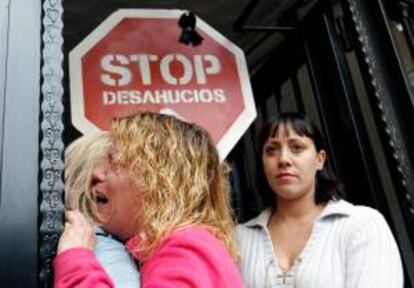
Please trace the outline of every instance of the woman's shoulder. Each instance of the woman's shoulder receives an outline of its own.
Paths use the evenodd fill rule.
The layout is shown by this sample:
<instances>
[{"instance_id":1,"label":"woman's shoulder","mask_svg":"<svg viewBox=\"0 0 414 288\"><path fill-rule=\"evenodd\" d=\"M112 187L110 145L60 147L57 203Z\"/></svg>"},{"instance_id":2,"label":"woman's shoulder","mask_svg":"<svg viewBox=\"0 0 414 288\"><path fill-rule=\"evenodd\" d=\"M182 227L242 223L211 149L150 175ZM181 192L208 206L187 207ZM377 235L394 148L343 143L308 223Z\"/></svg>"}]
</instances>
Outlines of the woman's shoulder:
<instances>
[{"instance_id":1,"label":"woman's shoulder","mask_svg":"<svg viewBox=\"0 0 414 288\"><path fill-rule=\"evenodd\" d=\"M382 214L377 210L371 207L366 206L362 205L355 205L348 202L344 200L339 200L334 203L330 203L327 208L331 211L326 216L327 219L331 218L334 219L332 222L342 226L341 230L350 236L354 237L357 234L363 234L376 233L380 231L389 230L388 224ZM334 215L340 215L340 217L328 217ZM334 220L338 219L337 221Z\"/></svg>"},{"instance_id":2,"label":"woman's shoulder","mask_svg":"<svg viewBox=\"0 0 414 288\"><path fill-rule=\"evenodd\" d=\"M322 214L320 218L328 218L332 216L345 216L343 217L355 221L363 221L369 219L379 219L383 218L381 213L377 210L373 208L367 206L361 205L355 205L345 200L341 199L342 200L338 200L329 202Z\"/></svg>"},{"instance_id":3,"label":"woman's shoulder","mask_svg":"<svg viewBox=\"0 0 414 288\"><path fill-rule=\"evenodd\" d=\"M377 210L371 207L362 205L355 205L348 202L344 200L339 200L350 208L348 208L349 217L350 221L354 223L366 223L366 221L383 222L384 218L382 214Z\"/></svg>"},{"instance_id":4,"label":"woman's shoulder","mask_svg":"<svg viewBox=\"0 0 414 288\"><path fill-rule=\"evenodd\" d=\"M206 239L212 238L212 239L216 238L212 232L206 227L200 225L196 225L194 226L190 226L178 229L176 229L172 231L166 235L165 239L177 239L188 240L192 240L195 238L208 238Z\"/></svg>"},{"instance_id":5,"label":"woman's shoulder","mask_svg":"<svg viewBox=\"0 0 414 288\"><path fill-rule=\"evenodd\" d=\"M223 244L208 227L201 226L195 225L197 226L191 226L178 229L172 231L166 235L162 242L162 248L171 247L185 247L188 249L206 249L205 251L215 250L220 249L225 250Z\"/></svg>"},{"instance_id":6,"label":"woman's shoulder","mask_svg":"<svg viewBox=\"0 0 414 288\"><path fill-rule=\"evenodd\" d=\"M131 256L122 242L118 240L110 234L99 228L96 231L96 243L94 251L96 257L101 265L108 274L117 287L140 287L140 282L138 268Z\"/></svg>"},{"instance_id":7,"label":"woman's shoulder","mask_svg":"<svg viewBox=\"0 0 414 288\"><path fill-rule=\"evenodd\" d=\"M173 230L163 239L160 245L148 259L144 261L142 268L142 272L147 285L153 287L180 287L192 282L194 287L242 287L242 279L238 271L236 263L221 241L217 238L211 230L203 226L192 226ZM170 286L156 285L159 283L166 283L168 282ZM211 286L205 285L209 282ZM192 273L188 272L190 268Z\"/></svg>"},{"instance_id":8,"label":"woman's shoulder","mask_svg":"<svg viewBox=\"0 0 414 288\"><path fill-rule=\"evenodd\" d=\"M102 250L112 249L124 251L126 251L126 250L122 242L117 239L112 235L108 233L98 226L95 230L96 241L95 246L95 250L99 250L104 249Z\"/></svg>"},{"instance_id":9,"label":"woman's shoulder","mask_svg":"<svg viewBox=\"0 0 414 288\"><path fill-rule=\"evenodd\" d=\"M169 258L182 263L186 263L190 260L195 265L196 261L200 266L212 266L229 267L236 267L233 257L232 257L222 241L214 235L214 234L209 228L202 226L193 226L175 230L169 233L163 240L159 248L154 253L151 258L156 259L162 258L164 259Z\"/></svg>"},{"instance_id":10,"label":"woman's shoulder","mask_svg":"<svg viewBox=\"0 0 414 288\"><path fill-rule=\"evenodd\" d=\"M267 223L268 223L272 213L272 208L267 208L258 215L252 219L246 222L236 225L236 231L235 236L240 249L242 250L247 249L255 243L261 239L268 237Z\"/></svg>"},{"instance_id":11,"label":"woman's shoulder","mask_svg":"<svg viewBox=\"0 0 414 288\"><path fill-rule=\"evenodd\" d=\"M105 233L96 233L96 241L95 245L94 252L100 262L111 262L118 261L122 262L133 263L131 256L122 242L116 239L109 234Z\"/></svg>"},{"instance_id":12,"label":"woman's shoulder","mask_svg":"<svg viewBox=\"0 0 414 288\"><path fill-rule=\"evenodd\" d=\"M266 227L268 223L272 213L272 209L273 208L269 207L260 212L258 215L249 220L244 222L237 225L236 224L236 229L240 230L244 230L253 228L258 227Z\"/></svg>"}]
</instances>

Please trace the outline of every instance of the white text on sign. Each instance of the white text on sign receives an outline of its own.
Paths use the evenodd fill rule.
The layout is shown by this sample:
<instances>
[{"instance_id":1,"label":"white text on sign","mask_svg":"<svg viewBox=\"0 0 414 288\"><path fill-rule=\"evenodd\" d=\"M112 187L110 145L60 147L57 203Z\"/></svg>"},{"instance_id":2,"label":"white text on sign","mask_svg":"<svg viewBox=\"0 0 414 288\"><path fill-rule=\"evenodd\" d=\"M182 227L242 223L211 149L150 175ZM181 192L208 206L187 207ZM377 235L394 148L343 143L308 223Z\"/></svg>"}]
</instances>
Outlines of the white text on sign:
<instances>
[{"instance_id":1,"label":"white text on sign","mask_svg":"<svg viewBox=\"0 0 414 288\"><path fill-rule=\"evenodd\" d=\"M222 89L201 89L199 90L195 89L191 90L187 89L179 90L163 89L165 90L142 90L144 91L135 90L103 91L103 102L104 106L111 105L146 104L165 104L198 103L202 104L213 103L223 104L226 100L226 97Z\"/></svg>"},{"instance_id":2,"label":"white text on sign","mask_svg":"<svg viewBox=\"0 0 414 288\"><path fill-rule=\"evenodd\" d=\"M195 78L196 82L200 85L206 84L208 75L218 74L221 70L221 65L219 59L213 55L195 55L190 58L181 54L168 54L162 57L150 54L135 54L131 55L113 54L109 54L101 57L101 67L104 72L101 76L101 81L108 86L125 86L131 83L132 79L131 64L135 63L141 77L141 83L144 85L152 85L152 67L151 63L156 64L159 68L161 77L165 83L172 85L186 85ZM177 62L182 66L183 72L180 77L175 77L172 72L172 62Z\"/></svg>"}]
</instances>

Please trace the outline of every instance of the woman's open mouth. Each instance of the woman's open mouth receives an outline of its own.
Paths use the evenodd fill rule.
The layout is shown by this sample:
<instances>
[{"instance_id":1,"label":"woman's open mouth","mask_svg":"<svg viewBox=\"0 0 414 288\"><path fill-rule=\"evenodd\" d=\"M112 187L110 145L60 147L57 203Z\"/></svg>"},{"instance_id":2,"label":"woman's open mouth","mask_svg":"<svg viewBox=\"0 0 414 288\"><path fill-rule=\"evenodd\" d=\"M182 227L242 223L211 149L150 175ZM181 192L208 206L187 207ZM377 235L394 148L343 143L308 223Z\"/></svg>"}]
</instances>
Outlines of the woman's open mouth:
<instances>
[{"instance_id":1,"label":"woman's open mouth","mask_svg":"<svg viewBox=\"0 0 414 288\"><path fill-rule=\"evenodd\" d=\"M99 195L96 195L96 202L99 204L106 204L108 203L108 199L105 196L101 195L97 194Z\"/></svg>"},{"instance_id":2,"label":"woman's open mouth","mask_svg":"<svg viewBox=\"0 0 414 288\"><path fill-rule=\"evenodd\" d=\"M92 186L92 192L95 198L96 203L99 204L108 204L108 198L103 191L99 189L98 185L94 186Z\"/></svg>"}]
</instances>

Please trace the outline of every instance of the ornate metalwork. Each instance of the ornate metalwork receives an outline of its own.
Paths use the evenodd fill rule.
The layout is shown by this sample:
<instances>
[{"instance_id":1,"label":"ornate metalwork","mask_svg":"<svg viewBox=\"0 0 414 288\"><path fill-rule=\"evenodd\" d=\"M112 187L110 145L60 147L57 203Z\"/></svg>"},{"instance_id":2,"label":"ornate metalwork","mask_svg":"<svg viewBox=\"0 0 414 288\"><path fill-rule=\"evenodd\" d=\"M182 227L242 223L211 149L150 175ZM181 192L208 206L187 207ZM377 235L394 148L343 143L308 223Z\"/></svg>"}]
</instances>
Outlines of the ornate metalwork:
<instances>
[{"instance_id":1,"label":"ornate metalwork","mask_svg":"<svg viewBox=\"0 0 414 288\"><path fill-rule=\"evenodd\" d=\"M43 81L41 89L42 93L41 116L42 114L41 131L42 138L40 146L42 155L41 163L40 206L40 227L39 231L40 257L40 271L39 275L40 287L52 287L52 280L53 276L51 263L54 257L59 237L63 227L63 203L62 198L64 186L62 176L64 167L62 157L64 146L61 138L63 130L62 116L63 110L62 100L63 92L62 80L63 76L63 71L62 67L63 55L62 49L63 41L62 32L63 28L62 15L63 11L62 0L44 0L43 7L44 14L43 21L43 48L42 52L43 62L42 73Z\"/></svg>"},{"instance_id":2,"label":"ornate metalwork","mask_svg":"<svg viewBox=\"0 0 414 288\"><path fill-rule=\"evenodd\" d=\"M387 139L391 156L394 160L390 167L399 177L395 179L399 193L405 193L399 197L394 197L404 201L403 206L394 203L389 206L394 219L399 219L398 226L394 226L397 238L398 238L407 273L407 283L414 283L412 240L412 224L414 220L414 173L413 160L408 152L412 145L411 131L405 127L407 123L413 123L413 115L411 98L400 66L392 44L392 40L386 20L381 0L347 0L362 50L364 59L370 78L380 116L379 117ZM404 227L401 217L405 220L407 225ZM405 212L400 214L399 208ZM380 37L390 37L386 39Z\"/></svg>"},{"instance_id":3,"label":"ornate metalwork","mask_svg":"<svg viewBox=\"0 0 414 288\"><path fill-rule=\"evenodd\" d=\"M407 148L405 144L402 140L403 139L396 117L397 113L394 108L395 103L393 103L389 96L391 91L384 73L382 73L379 61L379 57L375 51L378 45L372 40L369 22L373 20L367 19L368 17L361 12L366 10L365 1L357 0L347 0L348 2L352 17L365 60L371 80L371 84L374 89L378 107L381 112L381 116L382 124L388 137L389 144L393 152L392 155L397 164L396 168L400 176L400 183L404 188L405 198L409 207L409 213L414 216L414 200L410 193L414 193L414 177L412 168L409 161Z\"/></svg>"}]
</instances>

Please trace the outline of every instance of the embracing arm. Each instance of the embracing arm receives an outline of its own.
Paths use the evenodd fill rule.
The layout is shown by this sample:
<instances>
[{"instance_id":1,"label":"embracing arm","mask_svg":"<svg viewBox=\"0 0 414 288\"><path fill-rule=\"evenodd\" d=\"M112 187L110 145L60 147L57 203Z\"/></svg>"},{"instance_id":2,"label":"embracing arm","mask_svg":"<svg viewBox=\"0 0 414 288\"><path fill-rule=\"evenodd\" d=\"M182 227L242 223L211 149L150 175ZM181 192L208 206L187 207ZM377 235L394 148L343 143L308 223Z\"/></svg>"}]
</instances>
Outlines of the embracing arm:
<instances>
[{"instance_id":1,"label":"embracing arm","mask_svg":"<svg viewBox=\"0 0 414 288\"><path fill-rule=\"evenodd\" d=\"M54 288L70 288L74 287L81 288L91 288L96 287L105 288L114 287L111 280L97 260L93 253L94 239L94 229L80 212L76 211L68 211L66 214L66 221L64 230L58 244L58 252L53 264L54 266Z\"/></svg>"},{"instance_id":2,"label":"embracing arm","mask_svg":"<svg viewBox=\"0 0 414 288\"><path fill-rule=\"evenodd\" d=\"M72 248L58 254L54 261L54 269L55 273L54 278L54 288L91 288L95 287L104 288L110 288L115 287L111 280L95 257L92 250L84 248Z\"/></svg>"},{"instance_id":3,"label":"embracing arm","mask_svg":"<svg viewBox=\"0 0 414 288\"><path fill-rule=\"evenodd\" d=\"M399 252L394 238L385 220L381 214L375 210L368 208L361 208L366 209L358 222L359 223L352 234L347 247L345 285L346 288L403 288L403 274L402 265Z\"/></svg>"}]
</instances>

